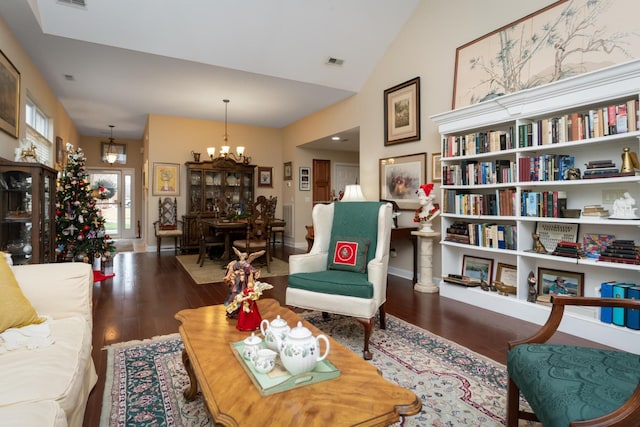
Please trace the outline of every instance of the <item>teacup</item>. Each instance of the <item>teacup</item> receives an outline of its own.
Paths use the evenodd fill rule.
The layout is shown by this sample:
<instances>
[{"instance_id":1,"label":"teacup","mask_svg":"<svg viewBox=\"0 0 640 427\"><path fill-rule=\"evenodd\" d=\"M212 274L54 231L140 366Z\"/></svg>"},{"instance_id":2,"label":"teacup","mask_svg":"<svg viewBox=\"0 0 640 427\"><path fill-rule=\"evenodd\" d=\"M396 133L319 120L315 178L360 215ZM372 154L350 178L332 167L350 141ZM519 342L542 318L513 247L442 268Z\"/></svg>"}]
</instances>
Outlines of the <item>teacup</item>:
<instances>
[{"instance_id":1,"label":"teacup","mask_svg":"<svg viewBox=\"0 0 640 427\"><path fill-rule=\"evenodd\" d=\"M257 356L254 362L254 365L257 372L265 374L269 373L275 366L275 360L277 353L269 349L261 349L257 351Z\"/></svg>"}]
</instances>

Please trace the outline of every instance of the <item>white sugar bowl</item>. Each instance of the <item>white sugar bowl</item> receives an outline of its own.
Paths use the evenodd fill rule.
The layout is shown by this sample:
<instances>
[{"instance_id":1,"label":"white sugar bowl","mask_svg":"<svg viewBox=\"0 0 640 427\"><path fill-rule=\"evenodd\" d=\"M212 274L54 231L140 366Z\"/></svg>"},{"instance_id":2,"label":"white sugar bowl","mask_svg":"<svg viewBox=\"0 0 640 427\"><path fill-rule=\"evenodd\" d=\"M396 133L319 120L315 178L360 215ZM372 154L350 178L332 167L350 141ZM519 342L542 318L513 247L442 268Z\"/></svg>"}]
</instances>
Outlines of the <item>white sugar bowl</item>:
<instances>
[{"instance_id":1,"label":"white sugar bowl","mask_svg":"<svg viewBox=\"0 0 640 427\"><path fill-rule=\"evenodd\" d=\"M276 318L269 323L265 318L260 324L260 329L264 337L264 340L267 347L272 350L278 352L282 343L282 342L289 332L290 328L285 320L278 315Z\"/></svg>"},{"instance_id":2,"label":"white sugar bowl","mask_svg":"<svg viewBox=\"0 0 640 427\"><path fill-rule=\"evenodd\" d=\"M254 362L254 365L257 372L265 374L269 373L275 366L275 360L277 353L269 349L261 349L257 351L257 356Z\"/></svg>"},{"instance_id":3,"label":"white sugar bowl","mask_svg":"<svg viewBox=\"0 0 640 427\"><path fill-rule=\"evenodd\" d=\"M292 328L285 339L280 352L281 362L290 374L295 375L313 370L316 363L325 359L329 353L330 347L329 341L327 337L323 335L319 335L313 338L311 331L302 325L302 322L298 322L296 327ZM319 341L325 341L325 352L320 357L320 346Z\"/></svg>"},{"instance_id":4,"label":"white sugar bowl","mask_svg":"<svg viewBox=\"0 0 640 427\"><path fill-rule=\"evenodd\" d=\"M248 337L243 340L243 345L242 354L243 358L252 362L256 359L258 352L262 347L262 339L256 335L252 332L251 336Z\"/></svg>"}]
</instances>

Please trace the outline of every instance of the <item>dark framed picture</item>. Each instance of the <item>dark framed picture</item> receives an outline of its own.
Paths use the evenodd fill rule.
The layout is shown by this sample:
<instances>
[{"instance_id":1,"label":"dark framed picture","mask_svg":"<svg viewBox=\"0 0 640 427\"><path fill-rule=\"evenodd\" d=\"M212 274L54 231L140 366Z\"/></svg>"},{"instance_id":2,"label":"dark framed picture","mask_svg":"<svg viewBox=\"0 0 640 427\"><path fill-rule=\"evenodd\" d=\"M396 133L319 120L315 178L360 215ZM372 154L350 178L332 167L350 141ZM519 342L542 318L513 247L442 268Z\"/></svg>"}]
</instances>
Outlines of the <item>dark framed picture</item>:
<instances>
[{"instance_id":1,"label":"dark framed picture","mask_svg":"<svg viewBox=\"0 0 640 427\"><path fill-rule=\"evenodd\" d=\"M258 167L258 187L273 187L273 167Z\"/></svg>"},{"instance_id":2,"label":"dark framed picture","mask_svg":"<svg viewBox=\"0 0 640 427\"><path fill-rule=\"evenodd\" d=\"M2 96L0 96L0 129L7 133L13 137L18 139L20 102L21 76L18 70L2 51L0 51L0 88L2 88Z\"/></svg>"},{"instance_id":3,"label":"dark framed picture","mask_svg":"<svg viewBox=\"0 0 640 427\"><path fill-rule=\"evenodd\" d=\"M441 182L442 176L441 153L433 153L431 156L431 182Z\"/></svg>"},{"instance_id":4,"label":"dark framed picture","mask_svg":"<svg viewBox=\"0 0 640 427\"><path fill-rule=\"evenodd\" d=\"M395 86L384 91L384 121L385 145L390 145L407 142L420 140L420 78L418 77Z\"/></svg>"},{"instance_id":5,"label":"dark framed picture","mask_svg":"<svg viewBox=\"0 0 640 427\"><path fill-rule=\"evenodd\" d=\"M558 294L578 296L582 296L584 291L584 273L550 269L542 267L538 267L538 281L537 285L538 291L538 295L544 300L551 294Z\"/></svg>"},{"instance_id":6,"label":"dark framed picture","mask_svg":"<svg viewBox=\"0 0 640 427\"><path fill-rule=\"evenodd\" d=\"M106 142L102 142L101 148L102 160L105 164L107 161L107 153L111 152L115 152L117 155L116 162L114 163L126 164L126 145L122 144Z\"/></svg>"},{"instance_id":7,"label":"dark framed picture","mask_svg":"<svg viewBox=\"0 0 640 427\"><path fill-rule=\"evenodd\" d=\"M311 189L311 168L309 167L300 167L299 170L299 190L302 191L310 191Z\"/></svg>"},{"instance_id":8,"label":"dark framed picture","mask_svg":"<svg viewBox=\"0 0 640 427\"><path fill-rule=\"evenodd\" d=\"M477 279L484 281L488 284L492 284L493 264L493 259L475 257L468 255L464 255L463 258L462 275L473 279Z\"/></svg>"},{"instance_id":9,"label":"dark framed picture","mask_svg":"<svg viewBox=\"0 0 640 427\"><path fill-rule=\"evenodd\" d=\"M400 209L410 210L419 208L419 200L416 193L420 185L426 183L426 171L427 153L417 154L379 159L380 169L379 173L380 179L380 199L396 202Z\"/></svg>"},{"instance_id":10,"label":"dark framed picture","mask_svg":"<svg viewBox=\"0 0 640 427\"><path fill-rule=\"evenodd\" d=\"M284 171L283 180L288 181L288 180L292 180L293 176L293 171L292 162L285 162L284 165Z\"/></svg>"}]
</instances>

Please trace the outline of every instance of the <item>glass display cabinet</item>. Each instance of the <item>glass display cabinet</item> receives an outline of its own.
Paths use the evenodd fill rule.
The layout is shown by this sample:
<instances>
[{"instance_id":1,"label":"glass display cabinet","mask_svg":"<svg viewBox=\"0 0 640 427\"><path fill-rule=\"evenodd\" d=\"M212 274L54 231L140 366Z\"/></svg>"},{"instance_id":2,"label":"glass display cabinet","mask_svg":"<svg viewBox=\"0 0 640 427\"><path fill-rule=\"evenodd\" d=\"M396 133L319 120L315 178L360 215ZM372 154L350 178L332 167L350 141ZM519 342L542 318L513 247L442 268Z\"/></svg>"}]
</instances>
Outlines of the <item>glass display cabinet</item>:
<instances>
[{"instance_id":1,"label":"glass display cabinet","mask_svg":"<svg viewBox=\"0 0 640 427\"><path fill-rule=\"evenodd\" d=\"M224 218L241 215L247 211L249 201L254 199L255 166L238 162L228 158L220 157L210 161L198 162L187 162L187 211L183 218L184 225L183 250L198 249L198 236L196 218L199 214L203 218L219 217Z\"/></svg>"},{"instance_id":2,"label":"glass display cabinet","mask_svg":"<svg viewBox=\"0 0 640 427\"><path fill-rule=\"evenodd\" d=\"M4 161L0 161L0 250L11 253L14 265L47 263L55 261L55 196L57 171L42 164Z\"/></svg>"}]
</instances>

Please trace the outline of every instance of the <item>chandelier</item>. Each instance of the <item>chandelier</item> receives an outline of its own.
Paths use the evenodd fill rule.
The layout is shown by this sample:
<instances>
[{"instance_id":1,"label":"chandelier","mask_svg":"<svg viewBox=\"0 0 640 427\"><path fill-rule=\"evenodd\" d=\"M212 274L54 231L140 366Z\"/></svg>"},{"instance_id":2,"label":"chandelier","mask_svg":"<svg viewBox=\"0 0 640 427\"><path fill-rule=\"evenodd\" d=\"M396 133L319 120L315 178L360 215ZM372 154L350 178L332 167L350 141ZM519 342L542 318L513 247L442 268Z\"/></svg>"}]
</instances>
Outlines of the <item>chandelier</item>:
<instances>
[{"instance_id":1,"label":"chandelier","mask_svg":"<svg viewBox=\"0 0 640 427\"><path fill-rule=\"evenodd\" d=\"M223 138L224 142L220 149L219 156L221 158L230 158L236 162L245 164L249 164L252 159L244 154L245 148L244 146L236 146L236 152L234 153L230 151L230 147L228 143L228 137L229 137L227 129L228 124L227 121L228 107L229 99L222 99L225 104L225 130ZM215 147L207 147L207 153L211 160L214 160L216 149Z\"/></svg>"},{"instance_id":2,"label":"chandelier","mask_svg":"<svg viewBox=\"0 0 640 427\"><path fill-rule=\"evenodd\" d=\"M118 155L115 148L113 135L113 131L114 125L109 125L110 129L110 133L109 142L107 149L106 155L105 155L107 163L111 165L113 165L116 161L118 157Z\"/></svg>"}]
</instances>

